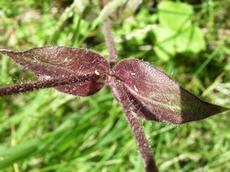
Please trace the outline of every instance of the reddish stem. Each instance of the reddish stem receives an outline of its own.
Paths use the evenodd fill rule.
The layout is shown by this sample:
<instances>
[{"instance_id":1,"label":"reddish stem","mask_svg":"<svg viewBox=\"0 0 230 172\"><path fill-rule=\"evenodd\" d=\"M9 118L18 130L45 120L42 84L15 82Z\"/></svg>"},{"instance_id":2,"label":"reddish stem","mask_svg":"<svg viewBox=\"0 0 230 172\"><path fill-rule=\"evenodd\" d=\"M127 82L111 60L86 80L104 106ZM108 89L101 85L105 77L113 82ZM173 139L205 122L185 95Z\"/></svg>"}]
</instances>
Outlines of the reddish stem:
<instances>
[{"instance_id":1,"label":"reddish stem","mask_svg":"<svg viewBox=\"0 0 230 172\"><path fill-rule=\"evenodd\" d=\"M0 88L0 96L12 95L13 94L22 93L24 92L36 90L44 88L57 87L57 86L69 84L74 83L80 83L88 80L97 79L99 78L99 76L95 74L91 75L77 75L71 76L71 75L67 77L66 76L44 80L29 83L17 84L10 86Z\"/></svg>"},{"instance_id":2,"label":"reddish stem","mask_svg":"<svg viewBox=\"0 0 230 172\"><path fill-rule=\"evenodd\" d=\"M134 136L136 140L139 151L143 159L146 172L158 172L158 170L154 159L152 155L151 147L149 146L148 141L144 133L142 126L139 121L135 116L133 116L132 112L128 111L126 111L125 114L126 114L126 118L128 122ZM110 24L109 20L108 18L104 20L103 25L104 35L107 47L109 51L109 61L111 68L115 65L116 61L117 54L114 40L113 35ZM103 7L106 3L106 0L102 1L102 3ZM129 109L124 107L124 111L126 109Z\"/></svg>"},{"instance_id":3,"label":"reddish stem","mask_svg":"<svg viewBox=\"0 0 230 172\"><path fill-rule=\"evenodd\" d=\"M153 157L150 145L149 146L148 141L146 137L143 129L141 125L139 120L129 111L125 111L127 122L128 120L129 125L132 130L132 132L136 140L139 151L143 159L146 172L158 172L158 169L154 160Z\"/></svg>"},{"instance_id":4,"label":"reddish stem","mask_svg":"<svg viewBox=\"0 0 230 172\"><path fill-rule=\"evenodd\" d=\"M111 28L109 19L105 19L103 23L103 28L106 44L109 51L109 62L111 67L113 67L115 65L116 61L117 54L116 49L115 43L114 41L113 34Z\"/></svg>"}]
</instances>

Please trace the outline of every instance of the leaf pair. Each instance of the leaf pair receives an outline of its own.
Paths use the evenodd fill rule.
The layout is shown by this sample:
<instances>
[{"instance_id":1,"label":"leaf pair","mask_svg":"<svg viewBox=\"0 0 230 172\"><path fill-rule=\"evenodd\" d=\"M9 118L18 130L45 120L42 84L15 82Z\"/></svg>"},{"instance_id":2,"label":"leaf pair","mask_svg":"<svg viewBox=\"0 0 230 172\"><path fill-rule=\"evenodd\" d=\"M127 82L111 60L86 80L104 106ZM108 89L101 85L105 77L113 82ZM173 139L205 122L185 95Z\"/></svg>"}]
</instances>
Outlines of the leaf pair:
<instances>
[{"instance_id":1,"label":"leaf pair","mask_svg":"<svg viewBox=\"0 0 230 172\"><path fill-rule=\"evenodd\" d=\"M7 55L13 59L17 63L23 66L27 69L33 72L39 77L39 81L36 83L30 83L0 88L0 95L7 95L41 88L54 87L59 91L79 96L88 96L93 94L100 90L106 83L112 88L114 95L118 101L122 104L126 111L132 111L148 120L164 121L175 124L179 124L202 119L223 111L227 109L203 101L182 88L168 76L145 62L136 59L132 59L121 61L112 68L110 68L108 62L101 56L94 52L83 49L52 46L49 47L37 48L22 52L16 52L8 50L0 50L0 53Z\"/></svg>"}]
</instances>

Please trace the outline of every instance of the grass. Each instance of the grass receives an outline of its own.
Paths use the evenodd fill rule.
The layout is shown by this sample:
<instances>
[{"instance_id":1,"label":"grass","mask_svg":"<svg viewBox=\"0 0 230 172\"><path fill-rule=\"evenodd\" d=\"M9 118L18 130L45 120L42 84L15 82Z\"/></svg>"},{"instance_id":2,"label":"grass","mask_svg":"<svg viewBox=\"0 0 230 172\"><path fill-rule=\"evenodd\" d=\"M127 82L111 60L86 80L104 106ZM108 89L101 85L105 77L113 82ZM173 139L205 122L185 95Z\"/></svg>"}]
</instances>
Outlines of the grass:
<instances>
[{"instance_id":1,"label":"grass","mask_svg":"<svg viewBox=\"0 0 230 172\"><path fill-rule=\"evenodd\" d=\"M20 172L24 171L39 172L57 171L64 172L74 171L107 172L128 171L136 172L143 171L143 165L136 149L135 142L119 105L113 98L109 89L105 88L92 97L80 98L58 92L53 89L48 89L7 97L0 97L0 170L8 172ZM206 50L198 54L178 54L165 61L156 56L153 50L154 37L151 29L147 29L156 24L156 8L145 2L135 14L125 20L123 24L118 23L113 25L120 59L134 57L146 60L165 71L183 86L195 94L214 103L228 107L230 106L230 69L229 26L230 22L228 14L229 14L228 0L216 1L207 0L193 5L196 11L193 20L197 22L204 33L207 46ZM77 47L86 47L97 51L107 57L107 52L102 34L99 27L93 27L96 15L97 9L89 6L90 11L85 14L79 13L69 0L64 0L56 2L50 0L40 1L31 0L9 1L0 0L0 47L21 50L39 46L54 44ZM173 126L166 124L148 121L143 121L146 133L153 149L156 161L161 171L204 171L217 172L230 170L230 125L229 112L222 115L212 117L208 119L179 126ZM35 79L30 73L24 71L5 56L0 56L0 86Z\"/></svg>"}]
</instances>

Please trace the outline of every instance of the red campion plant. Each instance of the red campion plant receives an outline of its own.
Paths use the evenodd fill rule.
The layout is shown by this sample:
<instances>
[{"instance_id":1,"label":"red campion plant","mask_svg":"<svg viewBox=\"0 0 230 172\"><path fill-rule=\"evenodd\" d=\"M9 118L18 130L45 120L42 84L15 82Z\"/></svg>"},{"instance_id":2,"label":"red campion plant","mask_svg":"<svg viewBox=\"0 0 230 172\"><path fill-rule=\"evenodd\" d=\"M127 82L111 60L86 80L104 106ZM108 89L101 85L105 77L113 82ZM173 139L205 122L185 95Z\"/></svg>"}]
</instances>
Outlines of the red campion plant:
<instances>
[{"instance_id":1,"label":"red campion plant","mask_svg":"<svg viewBox=\"0 0 230 172\"><path fill-rule=\"evenodd\" d=\"M59 91L77 96L89 96L99 91L105 84L111 88L114 96L123 108L130 127L136 140L138 147L144 162L146 172L157 172L158 170L149 145L138 117L153 121L165 122L173 124L182 124L187 122L200 120L224 111L228 109L205 102L179 86L179 85L163 72L157 69L146 62L136 59L129 59L118 62L116 59L117 56L111 28L108 19L105 19L103 25L106 42L109 52L109 61L107 62L102 56L95 52L84 49L55 46L36 48L21 52L17 52L9 50L0 49L0 53L8 56L16 62L32 72L38 77L38 81L14 85L0 88L0 96L10 95L45 88L53 87Z\"/></svg>"}]
</instances>

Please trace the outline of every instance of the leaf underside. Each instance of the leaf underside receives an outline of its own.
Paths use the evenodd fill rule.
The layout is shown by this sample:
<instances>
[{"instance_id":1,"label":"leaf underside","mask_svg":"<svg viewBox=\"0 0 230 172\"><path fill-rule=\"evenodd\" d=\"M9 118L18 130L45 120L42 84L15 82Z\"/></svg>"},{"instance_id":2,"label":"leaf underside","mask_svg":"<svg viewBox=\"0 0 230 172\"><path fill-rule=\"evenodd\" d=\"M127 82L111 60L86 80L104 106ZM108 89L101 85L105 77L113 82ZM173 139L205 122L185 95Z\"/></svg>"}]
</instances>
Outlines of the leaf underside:
<instances>
[{"instance_id":1,"label":"leaf underside","mask_svg":"<svg viewBox=\"0 0 230 172\"><path fill-rule=\"evenodd\" d=\"M99 74L99 75L108 71L109 67L108 63L104 60L102 56L94 52L83 49L75 48L70 48L58 46L49 46L47 47L35 48L25 51L21 52L17 52L8 50L0 50L0 53L7 55L13 59L17 63L21 65L28 70L33 72L42 80L54 78L67 78L70 76L77 75L81 76L88 75ZM104 78L102 74L99 80L92 79L79 83L73 83L61 86L56 87L59 91L79 96L87 96L93 94L98 91L103 87Z\"/></svg>"},{"instance_id":2,"label":"leaf underside","mask_svg":"<svg viewBox=\"0 0 230 172\"><path fill-rule=\"evenodd\" d=\"M212 115L222 112L226 109L222 107L205 102L181 87L174 81L168 76L159 70L142 61L135 59L131 59L129 60L125 60L116 65L113 69L113 74L116 79L113 79L112 85L114 86L113 92L117 99L122 103L124 107L134 112L148 120L152 120L163 121L170 123L177 124L185 123L190 121L194 121L206 118Z\"/></svg>"}]
</instances>

